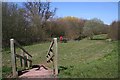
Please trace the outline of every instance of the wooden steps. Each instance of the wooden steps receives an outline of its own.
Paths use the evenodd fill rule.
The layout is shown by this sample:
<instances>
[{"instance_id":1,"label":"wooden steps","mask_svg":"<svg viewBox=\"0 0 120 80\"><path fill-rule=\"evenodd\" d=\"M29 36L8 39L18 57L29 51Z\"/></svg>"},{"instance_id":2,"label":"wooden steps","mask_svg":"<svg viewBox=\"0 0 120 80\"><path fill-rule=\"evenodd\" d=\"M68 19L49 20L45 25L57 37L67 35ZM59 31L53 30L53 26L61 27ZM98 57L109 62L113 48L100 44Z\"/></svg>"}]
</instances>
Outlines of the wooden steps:
<instances>
[{"instance_id":1,"label":"wooden steps","mask_svg":"<svg viewBox=\"0 0 120 80\"><path fill-rule=\"evenodd\" d=\"M38 68L29 69L31 70L26 70L26 73L23 74L18 77L21 78L52 78L53 74L53 70L50 69L46 70L42 67L41 66L40 70L35 70Z\"/></svg>"}]
</instances>

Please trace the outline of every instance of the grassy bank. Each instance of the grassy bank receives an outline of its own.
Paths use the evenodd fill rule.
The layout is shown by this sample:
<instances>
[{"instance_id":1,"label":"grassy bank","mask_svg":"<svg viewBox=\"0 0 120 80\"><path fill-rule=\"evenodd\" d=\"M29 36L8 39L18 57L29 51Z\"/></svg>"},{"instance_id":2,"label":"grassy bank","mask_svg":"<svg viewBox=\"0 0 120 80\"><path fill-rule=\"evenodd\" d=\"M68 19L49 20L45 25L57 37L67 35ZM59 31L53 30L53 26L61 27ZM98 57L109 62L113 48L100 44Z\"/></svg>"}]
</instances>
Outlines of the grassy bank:
<instances>
[{"instance_id":1,"label":"grassy bank","mask_svg":"<svg viewBox=\"0 0 120 80\"><path fill-rule=\"evenodd\" d=\"M103 78L101 77L108 78L113 78L118 76L118 57L117 50L118 52L117 45L118 44L116 41L110 42L103 40L92 40L82 39L84 40L76 41L68 41L68 43L58 43L58 50L59 58L58 56L59 73L59 77L72 77L89 78ZM33 64L38 64L45 63L46 61L46 55L48 48L50 44L49 42L47 43L37 44L23 47L33 56L32 61L33 59ZM10 51L8 50L3 52L3 77L9 76L6 74L9 74L11 71L11 60ZM50 66L52 65L47 65Z\"/></svg>"}]
</instances>

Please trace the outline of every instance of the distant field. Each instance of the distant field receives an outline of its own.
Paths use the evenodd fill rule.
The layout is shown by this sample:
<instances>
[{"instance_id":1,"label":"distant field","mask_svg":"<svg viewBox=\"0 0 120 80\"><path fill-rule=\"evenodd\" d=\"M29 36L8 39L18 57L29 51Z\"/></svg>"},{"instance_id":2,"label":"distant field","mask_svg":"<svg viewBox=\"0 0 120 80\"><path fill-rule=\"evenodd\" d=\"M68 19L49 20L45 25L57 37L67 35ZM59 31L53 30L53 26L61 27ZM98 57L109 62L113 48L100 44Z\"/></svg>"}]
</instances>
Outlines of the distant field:
<instances>
[{"instance_id":1,"label":"distant field","mask_svg":"<svg viewBox=\"0 0 120 80\"><path fill-rule=\"evenodd\" d=\"M71 77L88 78L111 78L118 77L118 56L117 41L109 42L108 42L104 40L92 40L82 39L84 40L76 41L68 41L68 43L58 43L58 55L59 55L58 59L58 63L60 72L59 73L59 77L67 77L65 78ZM49 42L47 43L37 44L23 47L33 56L33 63L36 64L45 63L46 61L46 55L48 48L50 44ZM3 51L3 77L4 77L8 76L6 74L10 73L11 69L10 53L9 51L5 51L4 53ZM48 66L50 66L49 64Z\"/></svg>"}]
</instances>

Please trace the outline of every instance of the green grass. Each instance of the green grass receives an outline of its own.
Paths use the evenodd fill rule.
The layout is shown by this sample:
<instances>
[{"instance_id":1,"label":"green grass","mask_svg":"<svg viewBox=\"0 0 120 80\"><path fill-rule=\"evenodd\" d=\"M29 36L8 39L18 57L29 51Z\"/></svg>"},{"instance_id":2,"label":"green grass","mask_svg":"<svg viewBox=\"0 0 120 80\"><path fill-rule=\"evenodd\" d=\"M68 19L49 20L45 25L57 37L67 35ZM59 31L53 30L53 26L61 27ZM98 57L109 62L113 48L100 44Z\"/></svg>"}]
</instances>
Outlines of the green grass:
<instances>
[{"instance_id":1,"label":"green grass","mask_svg":"<svg viewBox=\"0 0 120 80\"><path fill-rule=\"evenodd\" d=\"M59 76L62 77L82 77L80 78L87 77L97 78L104 77L117 77L118 70L117 66L118 68L118 60L117 62L118 58L116 44L116 42L113 42L109 43L104 41L83 40L79 42L69 42L66 44L59 44L60 49L59 50L59 65L63 66L68 67L68 69L60 72ZM73 67L71 70L70 66L74 66Z\"/></svg>"},{"instance_id":2,"label":"green grass","mask_svg":"<svg viewBox=\"0 0 120 80\"><path fill-rule=\"evenodd\" d=\"M103 40L107 39L107 35L105 34L100 34L102 35L97 35L93 36L93 40Z\"/></svg>"},{"instance_id":3,"label":"green grass","mask_svg":"<svg viewBox=\"0 0 120 80\"><path fill-rule=\"evenodd\" d=\"M118 56L117 41L109 42L108 42L104 40L92 40L82 39L84 40L76 41L68 41L68 43L58 43L58 56L59 54L58 60L58 64L60 72L59 73L58 77L63 77L68 78L72 77L87 78L113 78L118 77ZM32 61L33 59L33 64L38 64L45 63L46 61L46 54L50 44L49 42L47 43L37 44L23 47L33 56ZM6 77L6 73L7 74L11 72L11 65L10 56L11 58L9 51L5 51L4 53L3 51L3 77ZM51 65L47 65L50 67L51 67Z\"/></svg>"}]
</instances>

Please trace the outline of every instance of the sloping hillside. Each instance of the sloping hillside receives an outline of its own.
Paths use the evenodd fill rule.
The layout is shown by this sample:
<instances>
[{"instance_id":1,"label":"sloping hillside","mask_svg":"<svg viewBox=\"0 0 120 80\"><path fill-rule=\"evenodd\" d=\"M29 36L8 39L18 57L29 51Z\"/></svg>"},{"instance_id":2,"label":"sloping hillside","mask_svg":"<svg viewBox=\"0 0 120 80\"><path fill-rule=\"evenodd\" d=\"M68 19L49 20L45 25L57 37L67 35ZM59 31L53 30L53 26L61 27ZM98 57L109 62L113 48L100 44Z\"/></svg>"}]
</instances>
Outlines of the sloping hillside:
<instances>
[{"instance_id":1,"label":"sloping hillside","mask_svg":"<svg viewBox=\"0 0 120 80\"><path fill-rule=\"evenodd\" d=\"M101 77L108 78L113 78L118 76L118 53L117 44L118 44L116 41L110 42L103 40L92 40L82 39L84 40L76 41L68 41L68 43L58 43L58 52L59 58L58 56L59 73L59 77L69 77L92 78L103 78ZM50 44L49 42L47 43L37 44L23 47L31 54L32 54L33 58L33 60L32 58L34 64L46 63L46 55L48 48ZM3 77L6 77L6 73L7 74L11 72L11 67L10 54L9 50L3 52ZM51 67L51 65L47 65L50 67Z\"/></svg>"}]
</instances>

